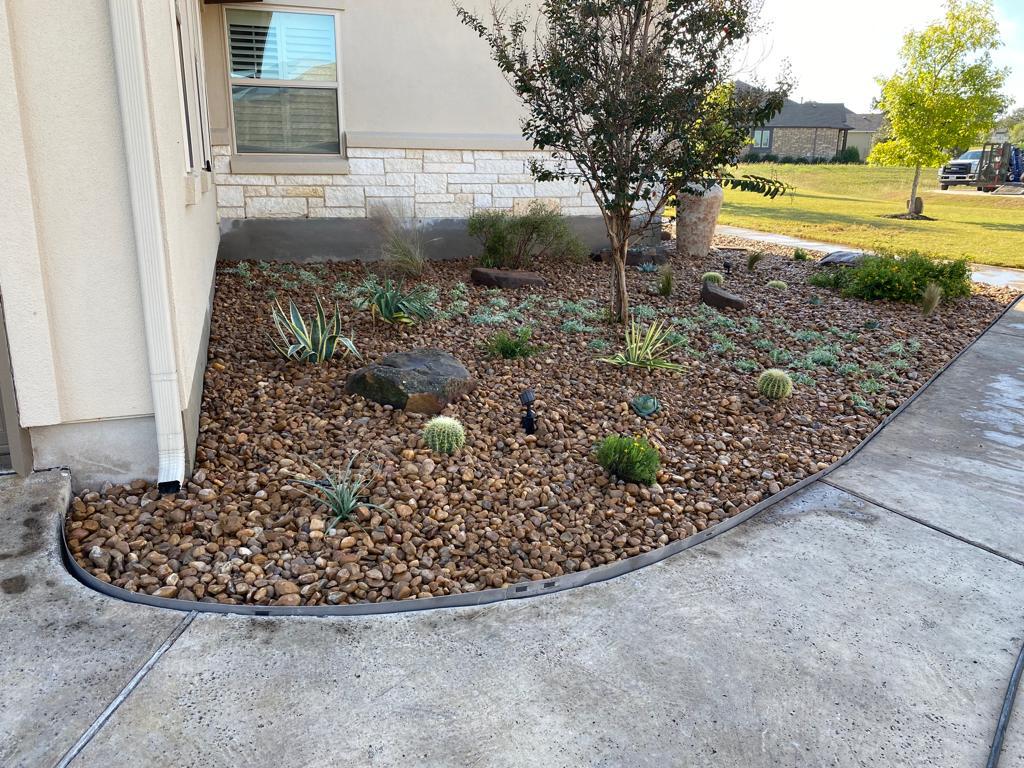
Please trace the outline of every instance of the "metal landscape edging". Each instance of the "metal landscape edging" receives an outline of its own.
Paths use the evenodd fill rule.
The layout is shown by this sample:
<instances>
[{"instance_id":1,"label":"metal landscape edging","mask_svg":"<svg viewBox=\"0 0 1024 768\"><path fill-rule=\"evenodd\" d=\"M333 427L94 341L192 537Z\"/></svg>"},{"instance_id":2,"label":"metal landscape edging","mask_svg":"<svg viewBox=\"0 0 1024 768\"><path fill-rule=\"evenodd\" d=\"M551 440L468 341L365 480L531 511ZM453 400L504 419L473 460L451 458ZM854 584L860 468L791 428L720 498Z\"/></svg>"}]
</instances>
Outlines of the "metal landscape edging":
<instances>
[{"instance_id":1,"label":"metal landscape edging","mask_svg":"<svg viewBox=\"0 0 1024 768\"><path fill-rule=\"evenodd\" d=\"M966 346L940 368L909 397L884 418L868 436L836 462L765 499L735 516L691 536L650 551L589 570L475 592L419 599L389 600L378 603L306 606L282 606L238 605L163 598L132 592L102 581L86 571L74 559L67 544L65 519L61 519L60 540L63 558L69 571L85 585L108 596L129 602L186 612L198 612L252 616L362 616L392 614L448 608L481 606L505 601L545 595L607 581L658 563L728 532L832 473L850 461L955 363L972 348L1024 298L1023 294L1016 297Z\"/></svg>"}]
</instances>

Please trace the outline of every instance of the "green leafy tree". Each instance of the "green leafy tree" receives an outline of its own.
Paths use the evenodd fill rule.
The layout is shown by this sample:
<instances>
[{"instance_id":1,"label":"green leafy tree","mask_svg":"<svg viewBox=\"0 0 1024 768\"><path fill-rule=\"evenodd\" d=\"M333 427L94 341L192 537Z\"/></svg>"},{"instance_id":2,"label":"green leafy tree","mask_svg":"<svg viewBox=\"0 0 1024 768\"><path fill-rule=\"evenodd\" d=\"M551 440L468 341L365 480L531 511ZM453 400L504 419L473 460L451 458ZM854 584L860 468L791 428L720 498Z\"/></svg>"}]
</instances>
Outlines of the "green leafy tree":
<instances>
[{"instance_id":1,"label":"green leafy tree","mask_svg":"<svg viewBox=\"0 0 1024 768\"><path fill-rule=\"evenodd\" d=\"M1024 145L1024 106L1015 109L1007 114L998 121L997 127L1008 131L1011 143L1015 145Z\"/></svg>"},{"instance_id":2,"label":"green leafy tree","mask_svg":"<svg viewBox=\"0 0 1024 768\"><path fill-rule=\"evenodd\" d=\"M571 180L588 188L598 203L612 248L612 312L623 323L628 317L625 263L629 244L644 235L683 179L712 185L722 169L732 165L753 130L779 111L789 87L782 83L775 90L735 88L728 81L728 59L735 46L751 32L755 0L542 0L538 18L494 4L489 22L456 3L457 15L489 44L493 58L527 109L521 130L537 149L551 152L551 160L531 163L531 171L538 181ZM732 183L772 194L772 181L739 178Z\"/></svg>"},{"instance_id":3,"label":"green leafy tree","mask_svg":"<svg viewBox=\"0 0 1024 768\"><path fill-rule=\"evenodd\" d=\"M994 66L990 53L1001 45L998 27L990 0L948 0L944 19L905 36L901 53L902 65L893 76L879 80L882 90L878 105L886 115L890 128L889 139L876 145L869 157L869 162L880 165L914 167L915 171L907 213L912 213L919 185L922 167L931 167L942 164L955 149L971 146L991 131L1006 101L1000 92L1005 83L1007 72Z\"/></svg>"}]
</instances>

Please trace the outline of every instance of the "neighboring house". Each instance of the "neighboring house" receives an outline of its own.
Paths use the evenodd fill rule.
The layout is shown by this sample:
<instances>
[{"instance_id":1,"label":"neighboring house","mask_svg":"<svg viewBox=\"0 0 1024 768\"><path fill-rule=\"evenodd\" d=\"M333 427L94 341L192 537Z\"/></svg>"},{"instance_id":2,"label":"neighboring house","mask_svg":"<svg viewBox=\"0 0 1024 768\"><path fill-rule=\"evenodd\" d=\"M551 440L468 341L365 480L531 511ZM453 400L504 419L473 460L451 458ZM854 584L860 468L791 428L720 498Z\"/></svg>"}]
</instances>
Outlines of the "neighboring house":
<instances>
[{"instance_id":1,"label":"neighboring house","mask_svg":"<svg viewBox=\"0 0 1024 768\"><path fill-rule=\"evenodd\" d=\"M842 103L797 102L787 99L781 112L763 127L752 131L752 143L746 150L746 155L771 155L809 159L831 159L846 147L848 134L851 128L846 119L848 111Z\"/></svg>"},{"instance_id":2,"label":"neighboring house","mask_svg":"<svg viewBox=\"0 0 1024 768\"><path fill-rule=\"evenodd\" d=\"M884 117L881 113L874 113L858 114L848 110L846 120L850 127L847 137L847 147L854 147L858 150L861 160L865 160L868 156L881 135Z\"/></svg>"},{"instance_id":3,"label":"neighboring house","mask_svg":"<svg viewBox=\"0 0 1024 768\"><path fill-rule=\"evenodd\" d=\"M459 23L448 0L289 0L224 3L208 0L81 0L71 3L7 0L0 4L0 193L2 329L0 336L0 442L7 440L16 469L71 466L76 487L157 476L170 489L190 473L197 436L217 248L222 256L336 258L364 255L373 244L367 216L383 206L448 234L464 232L464 219L479 209L518 209L537 198L573 217L582 232L602 231L594 199L571 183L534 183L526 163L537 156L519 133L520 106L476 35ZM450 253L469 247L464 235L434 245Z\"/></svg>"}]
</instances>

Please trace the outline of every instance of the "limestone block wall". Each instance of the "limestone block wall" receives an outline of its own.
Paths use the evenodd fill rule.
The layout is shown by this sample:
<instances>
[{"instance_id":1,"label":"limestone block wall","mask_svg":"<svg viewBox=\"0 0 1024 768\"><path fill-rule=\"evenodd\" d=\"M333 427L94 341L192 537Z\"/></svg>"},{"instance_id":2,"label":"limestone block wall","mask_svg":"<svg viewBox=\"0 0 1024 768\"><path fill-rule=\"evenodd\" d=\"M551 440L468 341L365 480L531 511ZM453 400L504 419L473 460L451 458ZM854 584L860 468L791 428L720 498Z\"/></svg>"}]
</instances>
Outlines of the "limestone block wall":
<instances>
[{"instance_id":1,"label":"limestone block wall","mask_svg":"<svg viewBox=\"0 0 1024 768\"><path fill-rule=\"evenodd\" d=\"M830 159L836 155L838 149L842 148L841 132L837 129L815 128L791 128L782 127L773 129L771 153L781 156L788 156L808 158L823 158Z\"/></svg>"},{"instance_id":2,"label":"limestone block wall","mask_svg":"<svg viewBox=\"0 0 1024 768\"><path fill-rule=\"evenodd\" d=\"M230 146L214 146L214 179L217 189L218 214L221 219L284 218L365 218L384 205L401 217L427 219L465 218L482 209L520 210L536 199L556 207L566 216L600 216L600 212L588 188L571 182L535 182L527 167L530 159L545 159L545 153L533 151L348 148L349 174L316 175L231 174L230 170Z\"/></svg>"}]
</instances>

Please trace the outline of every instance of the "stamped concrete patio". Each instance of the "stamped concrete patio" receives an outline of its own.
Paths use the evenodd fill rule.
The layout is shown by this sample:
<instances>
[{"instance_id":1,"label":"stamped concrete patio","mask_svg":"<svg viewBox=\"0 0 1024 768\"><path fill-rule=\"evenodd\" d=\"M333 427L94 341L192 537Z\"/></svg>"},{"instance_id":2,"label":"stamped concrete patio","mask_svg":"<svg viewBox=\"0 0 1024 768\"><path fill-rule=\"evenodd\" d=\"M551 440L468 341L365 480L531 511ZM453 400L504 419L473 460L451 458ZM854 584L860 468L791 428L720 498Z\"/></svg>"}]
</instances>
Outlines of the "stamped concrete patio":
<instances>
[{"instance_id":1,"label":"stamped concrete patio","mask_svg":"<svg viewBox=\"0 0 1024 768\"><path fill-rule=\"evenodd\" d=\"M63 571L56 544L59 516L68 498L68 481L58 471L0 485L0 669L0 766L274 765L421 766L984 766L1024 629L1024 301L1020 303L854 458L821 480L736 528L659 564L608 582L548 596L481 607L363 618L255 618L179 613L123 603L91 592ZM1010 719L1001 766L1024 766L1024 712Z\"/></svg>"}]
</instances>

